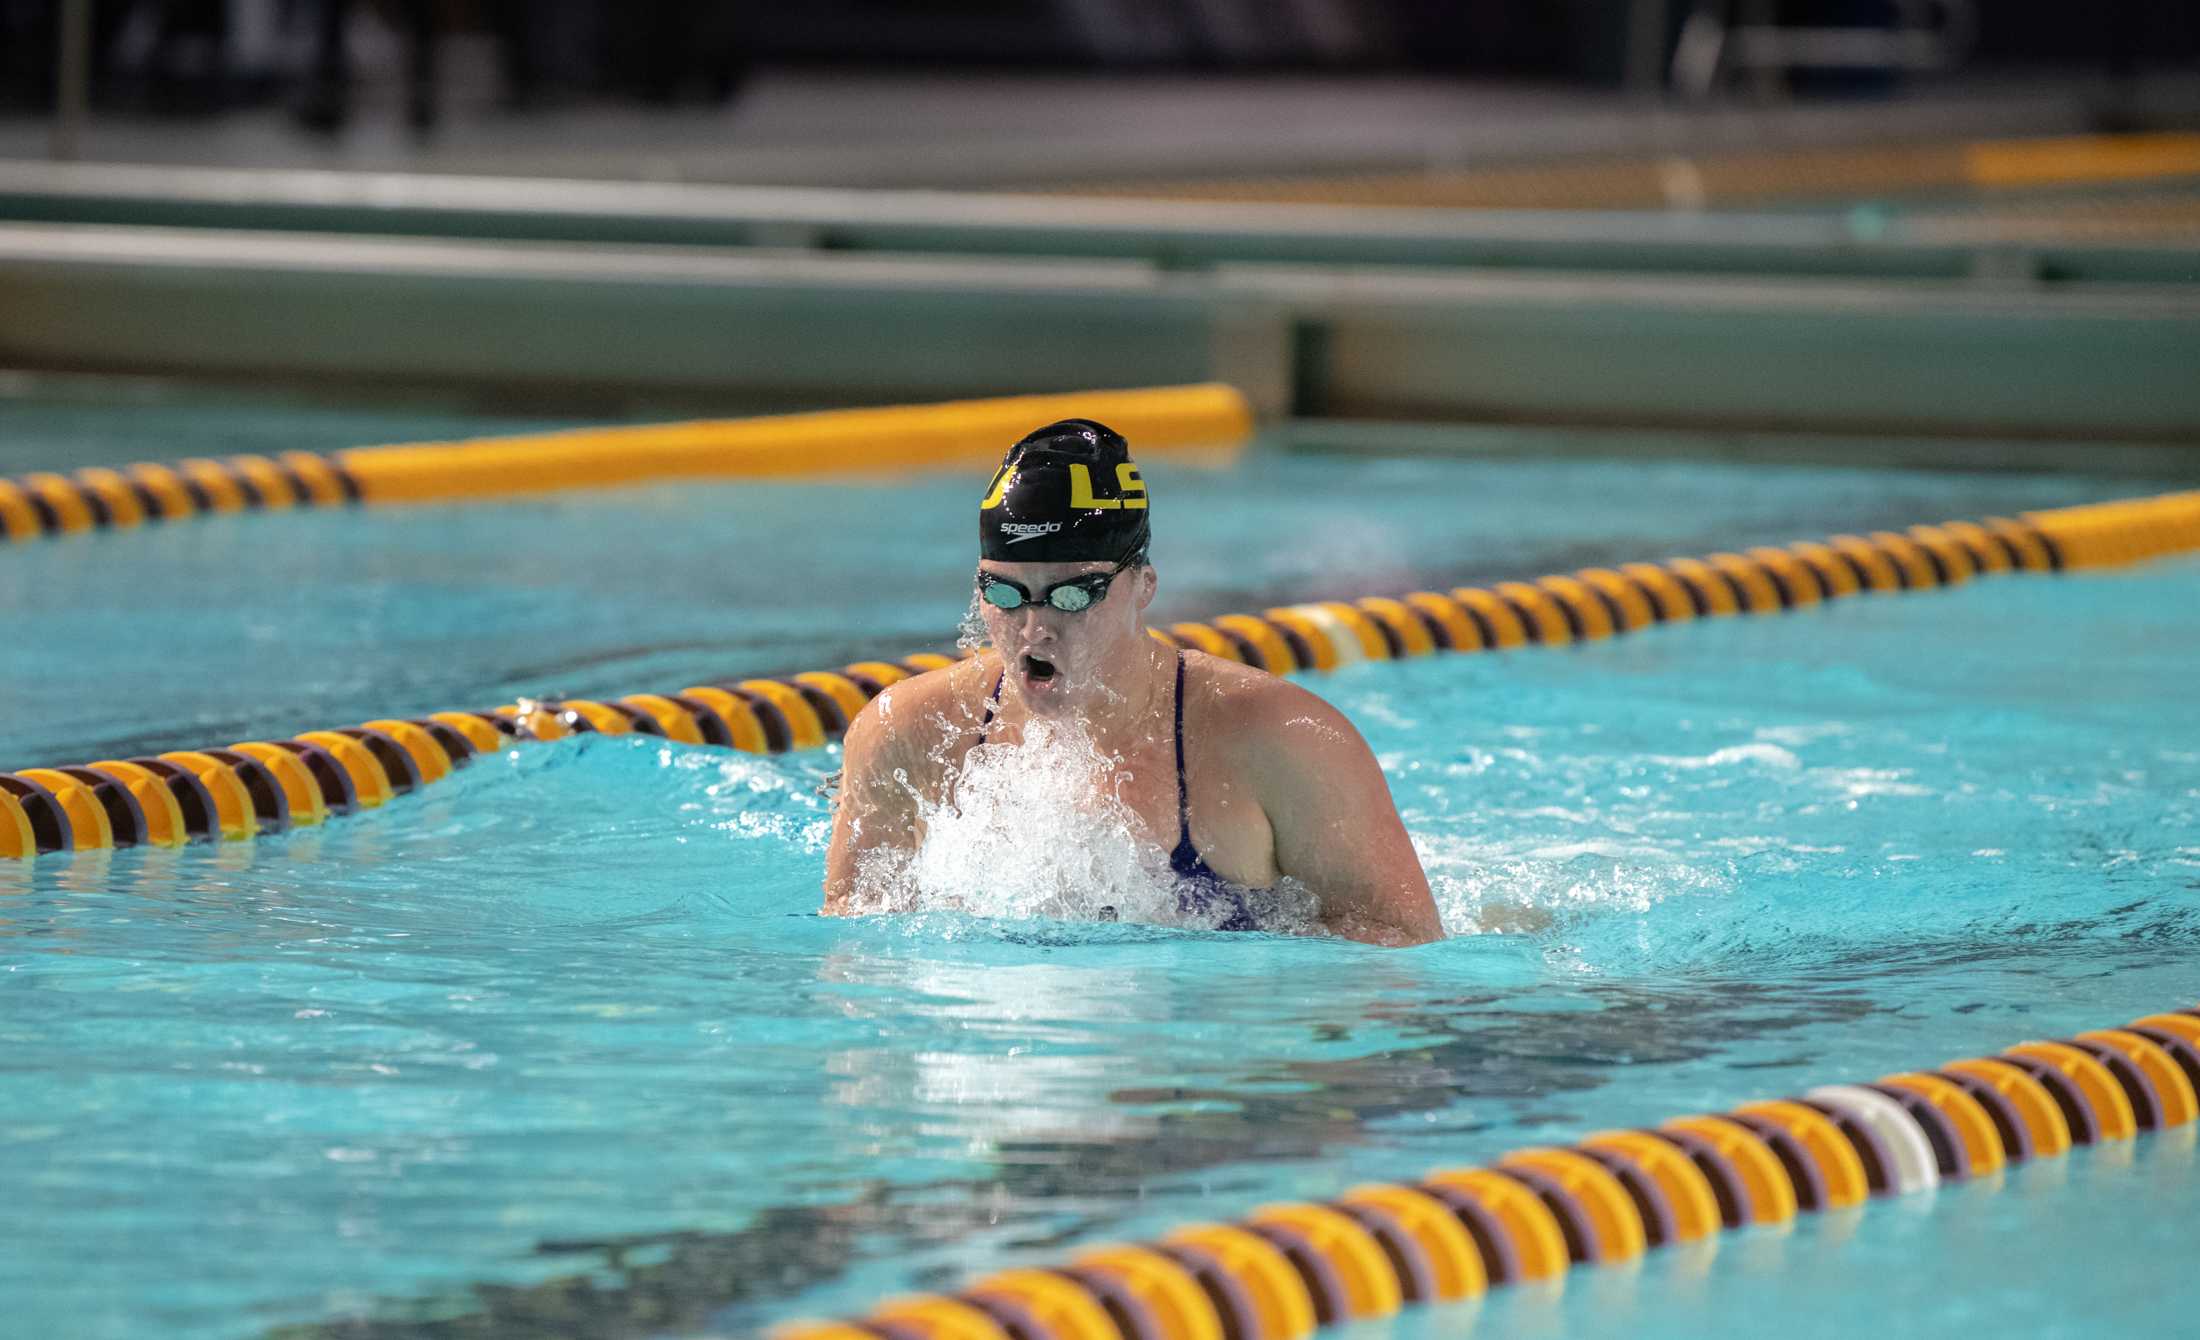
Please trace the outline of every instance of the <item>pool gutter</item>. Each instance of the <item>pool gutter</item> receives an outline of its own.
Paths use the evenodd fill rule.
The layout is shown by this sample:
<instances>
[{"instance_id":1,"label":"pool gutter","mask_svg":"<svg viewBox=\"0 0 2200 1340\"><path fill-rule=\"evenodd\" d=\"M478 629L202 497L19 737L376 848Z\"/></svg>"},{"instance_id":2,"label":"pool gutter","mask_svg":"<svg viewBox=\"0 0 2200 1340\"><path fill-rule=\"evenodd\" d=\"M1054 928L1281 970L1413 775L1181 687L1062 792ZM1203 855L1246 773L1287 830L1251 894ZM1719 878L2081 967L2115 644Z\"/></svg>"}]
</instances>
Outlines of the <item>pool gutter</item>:
<instances>
[{"instance_id":1,"label":"pool gutter","mask_svg":"<svg viewBox=\"0 0 2200 1340\"><path fill-rule=\"evenodd\" d=\"M724 407L789 409L1213 381L1243 386L1262 415L1572 426L2191 443L2200 440L2200 283L2052 281L2020 252L1965 275L1770 274L1218 258L1189 265L1133 255L1080 257L548 242L88 224L0 223L0 367L354 389L462 392L543 406L684 398ZM2200 278L2200 250L2162 271Z\"/></svg>"}]
</instances>

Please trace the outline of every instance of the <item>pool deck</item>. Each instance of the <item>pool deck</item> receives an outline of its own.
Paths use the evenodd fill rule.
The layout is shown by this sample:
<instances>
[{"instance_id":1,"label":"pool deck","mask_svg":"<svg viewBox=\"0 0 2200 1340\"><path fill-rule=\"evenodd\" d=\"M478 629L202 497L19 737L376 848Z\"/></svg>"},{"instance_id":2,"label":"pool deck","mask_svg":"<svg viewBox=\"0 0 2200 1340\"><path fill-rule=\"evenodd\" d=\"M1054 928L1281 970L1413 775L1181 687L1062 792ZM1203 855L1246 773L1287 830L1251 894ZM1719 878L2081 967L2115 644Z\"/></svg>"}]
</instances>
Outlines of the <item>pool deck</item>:
<instances>
[{"instance_id":1,"label":"pool deck","mask_svg":"<svg viewBox=\"0 0 2200 1340\"><path fill-rule=\"evenodd\" d=\"M490 102L487 81L454 80L441 128L425 140L405 129L394 83L365 79L351 125L330 137L306 133L279 107L182 120L95 114L84 135L87 161L853 187L1023 188L1129 179L1460 168L1593 156L1735 152L2094 132L2111 109L2154 130L2200 127L2200 78L2156 74L2119 92L2095 75L2000 73L1916 81L1888 95L1762 104L1739 98L1697 107L1605 89L1420 76L1063 74L767 70L729 107L666 109L586 103L519 115ZM44 159L50 140L44 120L0 120L0 159ZM459 76L467 63L455 49L448 63Z\"/></svg>"}]
</instances>

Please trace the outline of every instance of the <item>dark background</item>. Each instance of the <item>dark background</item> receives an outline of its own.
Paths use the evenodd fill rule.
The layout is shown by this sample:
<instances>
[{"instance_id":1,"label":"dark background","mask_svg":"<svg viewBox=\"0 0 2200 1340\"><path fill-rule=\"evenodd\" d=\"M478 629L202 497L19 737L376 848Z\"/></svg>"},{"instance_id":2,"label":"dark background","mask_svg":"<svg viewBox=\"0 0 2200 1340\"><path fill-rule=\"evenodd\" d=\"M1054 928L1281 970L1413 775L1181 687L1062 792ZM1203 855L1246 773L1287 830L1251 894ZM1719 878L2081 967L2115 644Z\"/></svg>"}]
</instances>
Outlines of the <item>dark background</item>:
<instances>
[{"instance_id":1,"label":"dark background","mask_svg":"<svg viewBox=\"0 0 2200 1340\"><path fill-rule=\"evenodd\" d=\"M275 0L99 0L94 7L94 106L177 115L291 101L308 117L354 76L353 60L328 35L374 21L397 36L408 71L433 70L435 48L451 35L474 34L494 42L499 100L510 106L603 99L692 104L732 99L758 65L1039 71L1410 72L1515 78L1592 87L1617 84L1623 77L1631 8L1622 0L804 0L798 4L733 3L728 0ZM2200 56L2200 5L2191 0L1978 0L1967 70L2097 69L2110 76L2190 67ZM52 104L56 0L0 0L0 107L35 114ZM1894 20L1894 0L1774 0L1781 23L1880 26ZM1904 76L1882 72L1805 72L1793 82L1821 91L1867 94L1897 85ZM1667 54L1694 0L1666 2Z\"/></svg>"}]
</instances>

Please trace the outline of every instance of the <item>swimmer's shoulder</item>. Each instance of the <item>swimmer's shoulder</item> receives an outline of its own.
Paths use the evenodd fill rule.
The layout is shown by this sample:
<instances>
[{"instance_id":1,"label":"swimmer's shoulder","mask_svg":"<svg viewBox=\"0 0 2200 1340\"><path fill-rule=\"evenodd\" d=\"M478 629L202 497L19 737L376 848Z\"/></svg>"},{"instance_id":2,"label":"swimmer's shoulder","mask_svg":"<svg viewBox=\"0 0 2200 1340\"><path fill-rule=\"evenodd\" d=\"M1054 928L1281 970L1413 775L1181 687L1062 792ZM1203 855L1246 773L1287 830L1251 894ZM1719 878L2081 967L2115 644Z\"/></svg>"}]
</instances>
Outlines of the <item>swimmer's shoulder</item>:
<instances>
[{"instance_id":1,"label":"swimmer's shoulder","mask_svg":"<svg viewBox=\"0 0 2200 1340\"><path fill-rule=\"evenodd\" d=\"M860 711L847 731L851 748L870 749L906 746L922 752L943 738L977 727L999 671L998 654L988 651L939 669L924 672L887 686Z\"/></svg>"},{"instance_id":2,"label":"swimmer's shoulder","mask_svg":"<svg viewBox=\"0 0 2200 1340\"><path fill-rule=\"evenodd\" d=\"M1214 734L1223 746L1249 763L1277 759L1279 755L1294 759L1315 761L1339 751L1365 751L1366 745L1344 714L1317 694L1281 676L1204 653L1187 652L1187 706L1197 710L1202 734Z\"/></svg>"}]
</instances>

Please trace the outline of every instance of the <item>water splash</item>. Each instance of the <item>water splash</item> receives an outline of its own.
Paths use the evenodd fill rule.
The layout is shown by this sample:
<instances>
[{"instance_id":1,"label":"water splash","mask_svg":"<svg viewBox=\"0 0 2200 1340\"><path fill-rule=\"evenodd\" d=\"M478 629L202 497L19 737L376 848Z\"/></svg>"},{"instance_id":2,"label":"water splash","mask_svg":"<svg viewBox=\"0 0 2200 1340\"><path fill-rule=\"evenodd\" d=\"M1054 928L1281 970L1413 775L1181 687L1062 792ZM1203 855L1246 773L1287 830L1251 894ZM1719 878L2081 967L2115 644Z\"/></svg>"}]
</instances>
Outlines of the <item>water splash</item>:
<instances>
[{"instance_id":1,"label":"water splash","mask_svg":"<svg viewBox=\"0 0 2200 1340\"><path fill-rule=\"evenodd\" d=\"M990 640L984 622L980 598L974 592L957 626L956 646L967 654L974 655L990 647Z\"/></svg>"},{"instance_id":2,"label":"water splash","mask_svg":"<svg viewBox=\"0 0 2200 1340\"><path fill-rule=\"evenodd\" d=\"M1730 893L1735 885L1732 862L1695 860L1647 845L1599 841L1544 846L1522 851L1510 845L1427 836L1416 839L1445 930L1451 935L1562 930L1588 919L1641 916L1670 897Z\"/></svg>"},{"instance_id":3,"label":"water splash","mask_svg":"<svg viewBox=\"0 0 2200 1340\"><path fill-rule=\"evenodd\" d=\"M861 868L859 910L870 912L955 912L988 919L1140 923L1194 929L1215 929L1227 910L1183 905L1167 855L1120 792L1132 776L1076 723L1035 720L1025 726L1021 744L989 743L973 746L938 797L916 797L923 836L913 853L877 852ZM1301 889L1263 894L1262 923L1280 929L1302 929L1311 924L1311 900Z\"/></svg>"}]
</instances>

